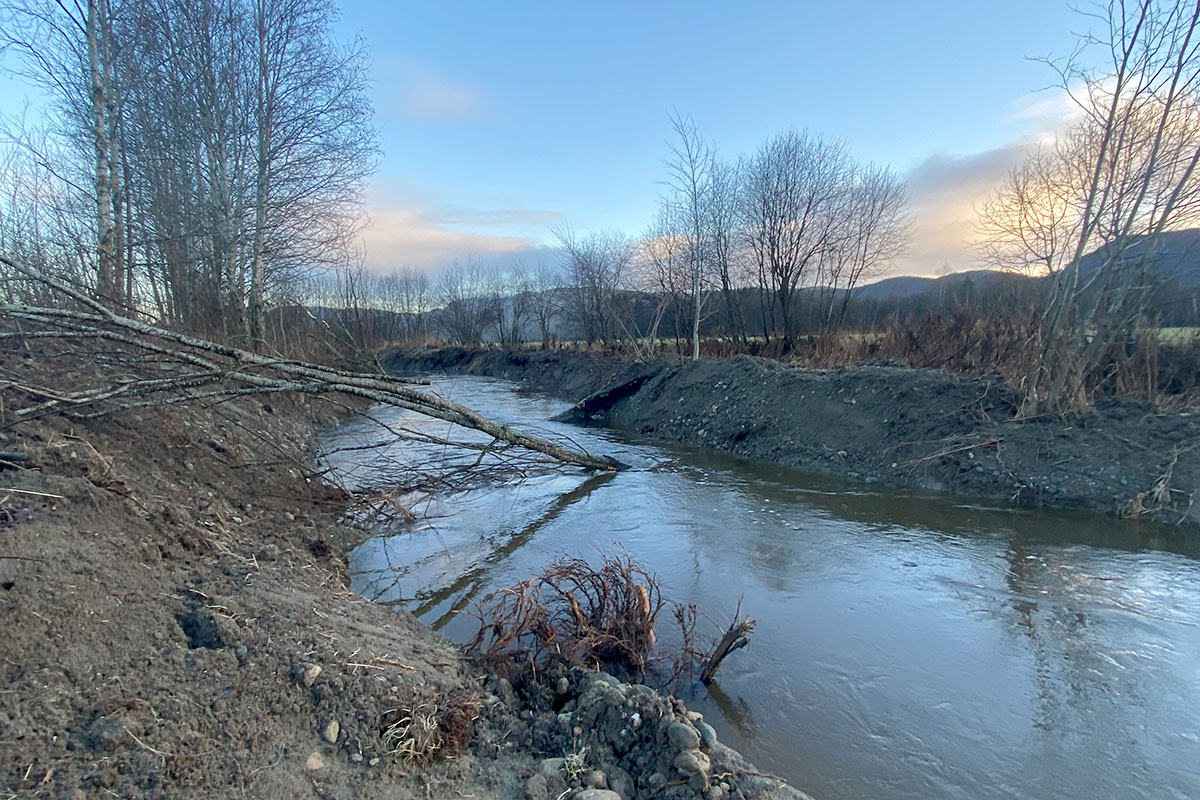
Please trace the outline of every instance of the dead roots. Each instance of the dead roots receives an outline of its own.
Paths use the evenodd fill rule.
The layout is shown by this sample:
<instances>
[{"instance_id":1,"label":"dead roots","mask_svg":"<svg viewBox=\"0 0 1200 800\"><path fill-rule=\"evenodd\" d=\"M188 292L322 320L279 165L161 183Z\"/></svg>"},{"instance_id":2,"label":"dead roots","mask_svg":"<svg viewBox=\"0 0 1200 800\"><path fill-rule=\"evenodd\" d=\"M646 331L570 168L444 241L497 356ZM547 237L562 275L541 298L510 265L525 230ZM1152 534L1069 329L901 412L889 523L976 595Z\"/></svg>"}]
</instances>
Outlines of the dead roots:
<instances>
[{"instance_id":1,"label":"dead roots","mask_svg":"<svg viewBox=\"0 0 1200 800\"><path fill-rule=\"evenodd\" d=\"M657 579L626 557L605 557L598 570L579 558L554 561L543 575L488 594L471 613L480 621L479 630L466 650L493 664L509 663L540 669L557 660L576 665L643 673L655 639L654 622L663 604Z\"/></svg>"}]
</instances>

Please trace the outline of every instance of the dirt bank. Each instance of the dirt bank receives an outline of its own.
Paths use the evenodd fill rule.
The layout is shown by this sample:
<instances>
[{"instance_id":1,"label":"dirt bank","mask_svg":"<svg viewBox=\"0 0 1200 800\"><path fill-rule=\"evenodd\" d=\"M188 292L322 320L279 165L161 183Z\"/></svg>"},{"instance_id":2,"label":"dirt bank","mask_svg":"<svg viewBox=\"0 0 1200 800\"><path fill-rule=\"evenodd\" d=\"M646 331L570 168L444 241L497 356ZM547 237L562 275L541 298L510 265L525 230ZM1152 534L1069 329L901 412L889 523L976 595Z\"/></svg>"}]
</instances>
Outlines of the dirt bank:
<instances>
[{"instance_id":1,"label":"dirt bank","mask_svg":"<svg viewBox=\"0 0 1200 800\"><path fill-rule=\"evenodd\" d=\"M1095 412L1069 420L1054 418L1014 421L1016 396L997 379L937 371L868 366L809 371L750 357L636 365L601 356L573 352L469 351L451 348L419 354L390 353L383 363L396 372L459 371L523 381L532 388L581 402L575 417L598 420L663 439L728 451L753 458L887 486L910 487L1039 507L1074 509L1148 519L1193 530L1200 524L1200 501L1200 416L1165 412L1127 401L1105 401Z\"/></svg>"},{"instance_id":2,"label":"dirt bank","mask_svg":"<svg viewBox=\"0 0 1200 800\"><path fill-rule=\"evenodd\" d=\"M8 459L0 476L0 798L442 798L556 798L591 785L622 789L622 798L803 798L779 781L755 775L677 703L592 673L571 672L546 685L516 686L481 674L451 645L407 615L364 601L345 590L345 553L363 534L339 524L347 497L319 478L309 446L315 426L333 424L339 407L278 395L189 409L160 408L82 422L53 415L15 423L10 413L30 400L10 389L1 398L0 450ZM430 740L442 741L441 758L421 767L405 760Z\"/></svg>"}]
</instances>

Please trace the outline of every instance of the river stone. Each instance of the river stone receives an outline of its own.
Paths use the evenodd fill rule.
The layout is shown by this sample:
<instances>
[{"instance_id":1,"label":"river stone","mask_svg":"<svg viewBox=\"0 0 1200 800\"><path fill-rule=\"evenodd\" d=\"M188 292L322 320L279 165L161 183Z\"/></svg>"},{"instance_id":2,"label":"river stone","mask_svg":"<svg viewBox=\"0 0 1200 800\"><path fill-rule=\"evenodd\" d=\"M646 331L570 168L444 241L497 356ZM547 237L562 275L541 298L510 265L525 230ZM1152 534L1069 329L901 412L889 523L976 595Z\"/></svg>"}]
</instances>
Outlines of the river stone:
<instances>
[{"instance_id":1,"label":"river stone","mask_svg":"<svg viewBox=\"0 0 1200 800\"><path fill-rule=\"evenodd\" d=\"M547 800L549 794L546 776L541 774L537 774L532 776L527 780L525 794L527 800Z\"/></svg>"},{"instance_id":2,"label":"river stone","mask_svg":"<svg viewBox=\"0 0 1200 800\"><path fill-rule=\"evenodd\" d=\"M331 720L323 729L321 734L323 739L330 744L336 744L340 731L340 723L336 720Z\"/></svg>"},{"instance_id":3,"label":"river stone","mask_svg":"<svg viewBox=\"0 0 1200 800\"><path fill-rule=\"evenodd\" d=\"M607 774L607 778L608 788L625 798L633 797L633 781L629 774L622 768L614 766L609 768Z\"/></svg>"},{"instance_id":4,"label":"river stone","mask_svg":"<svg viewBox=\"0 0 1200 800\"><path fill-rule=\"evenodd\" d=\"M673 722L668 726L667 733L672 749L676 752L684 752L698 749L701 742L701 736L692 725L680 722Z\"/></svg>"},{"instance_id":5,"label":"river stone","mask_svg":"<svg viewBox=\"0 0 1200 800\"><path fill-rule=\"evenodd\" d=\"M606 776L604 772L600 770L592 770L587 773L584 779L584 785L589 788L604 789L608 788Z\"/></svg>"},{"instance_id":6,"label":"river stone","mask_svg":"<svg viewBox=\"0 0 1200 800\"><path fill-rule=\"evenodd\" d=\"M550 777L556 777L560 775L564 768L565 762L564 758L559 757L557 758L548 758L543 760L540 764L539 771L543 776Z\"/></svg>"},{"instance_id":7,"label":"river stone","mask_svg":"<svg viewBox=\"0 0 1200 800\"><path fill-rule=\"evenodd\" d=\"M311 688L319 676L322 670L322 666L315 664L306 664L303 668L300 679L302 685L306 688Z\"/></svg>"},{"instance_id":8,"label":"river stone","mask_svg":"<svg viewBox=\"0 0 1200 800\"><path fill-rule=\"evenodd\" d=\"M711 750L717 742L717 736L715 730L711 725L702 722L699 726L701 746L706 750Z\"/></svg>"},{"instance_id":9,"label":"river stone","mask_svg":"<svg viewBox=\"0 0 1200 800\"><path fill-rule=\"evenodd\" d=\"M711 762L708 756L701 751L697 750L690 750L679 753L673 761L673 766L680 772L688 775L699 772L706 773L711 769Z\"/></svg>"},{"instance_id":10,"label":"river stone","mask_svg":"<svg viewBox=\"0 0 1200 800\"><path fill-rule=\"evenodd\" d=\"M574 796L574 800L622 800L621 796L610 790L593 788L582 791Z\"/></svg>"}]
</instances>

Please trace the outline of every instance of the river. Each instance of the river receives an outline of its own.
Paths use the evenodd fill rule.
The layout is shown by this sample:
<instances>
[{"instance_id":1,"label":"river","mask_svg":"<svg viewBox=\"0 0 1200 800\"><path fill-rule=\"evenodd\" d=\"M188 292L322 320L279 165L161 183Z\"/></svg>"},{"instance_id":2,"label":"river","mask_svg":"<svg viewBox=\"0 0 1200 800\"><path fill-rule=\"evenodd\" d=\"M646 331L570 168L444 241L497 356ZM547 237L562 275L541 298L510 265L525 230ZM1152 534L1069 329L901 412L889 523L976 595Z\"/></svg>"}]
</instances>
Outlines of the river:
<instances>
[{"instance_id":1,"label":"river","mask_svg":"<svg viewBox=\"0 0 1200 800\"><path fill-rule=\"evenodd\" d=\"M992 507L951 498L881 490L724 455L652 442L633 433L548 422L568 405L492 378L444 377L429 388L488 416L543 434L569 437L590 451L611 455L633 466L627 472L590 476L574 468L441 497L420 506L421 522L380 531L351 554L352 589L366 597L408 609L452 639L463 641L476 631L469 616L454 613L491 589L531 577L554 558L624 552L659 576L666 601L697 604L704 620L697 630L715 637L732 617L738 598L758 624L749 647L730 656L712 688L692 687L679 694L716 729L721 740L820 800L984 798L1174 799L1200 796L1200 541L1104 517ZM336 451L329 461L352 486L386 486L399 462L439 456L443 449L409 442L392 449ZM376 424L356 420L327 436L326 448L362 446L388 435ZM441 437L461 434L448 425L390 409L374 411L383 419ZM660 648L671 647L673 619L664 610Z\"/></svg>"}]
</instances>

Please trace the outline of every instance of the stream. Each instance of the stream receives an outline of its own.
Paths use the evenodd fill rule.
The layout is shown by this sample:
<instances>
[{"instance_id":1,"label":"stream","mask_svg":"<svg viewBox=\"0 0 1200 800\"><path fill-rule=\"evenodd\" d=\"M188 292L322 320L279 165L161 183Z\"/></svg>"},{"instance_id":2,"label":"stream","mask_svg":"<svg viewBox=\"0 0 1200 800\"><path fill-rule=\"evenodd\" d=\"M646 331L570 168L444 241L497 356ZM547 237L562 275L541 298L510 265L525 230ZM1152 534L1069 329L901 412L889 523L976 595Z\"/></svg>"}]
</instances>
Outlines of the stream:
<instances>
[{"instance_id":1,"label":"stream","mask_svg":"<svg viewBox=\"0 0 1200 800\"><path fill-rule=\"evenodd\" d=\"M381 530L351 554L352 589L366 598L408 609L452 640L468 640L477 628L469 616L455 613L494 589L533 576L555 557L626 553L660 578L664 600L698 605L702 638L716 637L732 618L738 599L757 625L749 647L726 660L713 687L683 688L679 696L716 728L719 738L764 770L780 775L818 800L987 798L1173 799L1200 798L1200 540L1111 518L988 506L950 497L886 490L655 441L629 432L548 422L569 405L496 379L440 376L429 389L491 417L543 435L562 436L633 466L622 473L594 475L572 468L440 497L419 506L420 522ZM351 487L387 487L399 461L439 458L446 450L435 444L399 443L394 450L335 450L386 440L382 427L359 419L325 436L330 463ZM390 409L373 409L381 419L441 437L471 438L450 425ZM668 607L659 617L660 649L679 639Z\"/></svg>"}]
</instances>

